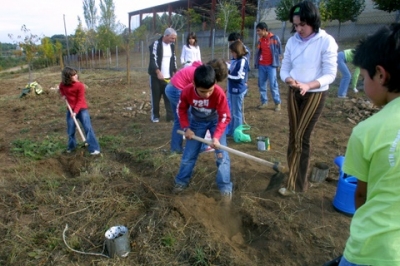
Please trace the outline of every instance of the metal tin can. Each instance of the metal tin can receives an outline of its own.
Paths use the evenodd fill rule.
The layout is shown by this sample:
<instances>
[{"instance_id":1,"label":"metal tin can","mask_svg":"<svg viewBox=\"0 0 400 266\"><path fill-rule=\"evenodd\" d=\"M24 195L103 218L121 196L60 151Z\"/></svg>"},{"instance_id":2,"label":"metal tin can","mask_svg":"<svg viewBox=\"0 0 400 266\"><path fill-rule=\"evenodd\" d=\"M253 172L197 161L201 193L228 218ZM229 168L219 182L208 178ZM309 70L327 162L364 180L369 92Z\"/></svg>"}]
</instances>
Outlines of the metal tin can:
<instances>
[{"instance_id":1,"label":"metal tin can","mask_svg":"<svg viewBox=\"0 0 400 266\"><path fill-rule=\"evenodd\" d=\"M268 150L266 151L270 150L270 141L268 137L264 137L260 136L262 137L257 137L257 147L259 151L263 151Z\"/></svg>"},{"instance_id":2,"label":"metal tin can","mask_svg":"<svg viewBox=\"0 0 400 266\"><path fill-rule=\"evenodd\" d=\"M265 141L265 137L257 137L257 147L259 151L264 151L266 150Z\"/></svg>"}]
</instances>

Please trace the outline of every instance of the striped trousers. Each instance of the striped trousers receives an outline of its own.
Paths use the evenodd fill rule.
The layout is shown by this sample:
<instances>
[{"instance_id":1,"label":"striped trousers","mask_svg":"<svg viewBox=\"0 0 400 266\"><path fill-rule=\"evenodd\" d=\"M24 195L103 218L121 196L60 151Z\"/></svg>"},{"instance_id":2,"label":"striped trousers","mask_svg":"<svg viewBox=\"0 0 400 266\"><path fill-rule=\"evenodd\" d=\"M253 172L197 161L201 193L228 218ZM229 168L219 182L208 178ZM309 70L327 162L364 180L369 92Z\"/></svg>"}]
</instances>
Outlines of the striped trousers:
<instances>
[{"instance_id":1,"label":"striped trousers","mask_svg":"<svg viewBox=\"0 0 400 266\"><path fill-rule=\"evenodd\" d=\"M287 159L289 170L289 176L287 180L286 188L293 191L306 192L309 186L307 173L309 168L311 148L310 143L311 134L322 112L328 92L327 91L314 93L310 92L305 94L304 96L300 95L300 90L289 88L288 99L289 134L289 140L287 154Z\"/></svg>"}]
</instances>

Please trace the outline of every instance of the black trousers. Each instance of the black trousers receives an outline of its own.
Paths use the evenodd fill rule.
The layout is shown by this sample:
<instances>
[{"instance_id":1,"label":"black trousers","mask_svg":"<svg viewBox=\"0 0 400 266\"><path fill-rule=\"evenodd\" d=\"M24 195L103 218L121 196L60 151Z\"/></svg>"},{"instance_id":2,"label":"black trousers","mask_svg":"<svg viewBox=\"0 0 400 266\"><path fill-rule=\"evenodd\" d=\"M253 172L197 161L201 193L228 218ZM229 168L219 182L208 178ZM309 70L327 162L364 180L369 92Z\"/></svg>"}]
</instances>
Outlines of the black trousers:
<instances>
[{"instance_id":1,"label":"black trousers","mask_svg":"<svg viewBox=\"0 0 400 266\"><path fill-rule=\"evenodd\" d=\"M150 76L151 99L151 103L152 109L151 119L160 119L160 101L162 96L163 98L164 104L166 111L166 120L169 121L173 121L174 119L170 102L165 93L165 90L167 83L165 80L160 80L156 77Z\"/></svg>"}]
</instances>

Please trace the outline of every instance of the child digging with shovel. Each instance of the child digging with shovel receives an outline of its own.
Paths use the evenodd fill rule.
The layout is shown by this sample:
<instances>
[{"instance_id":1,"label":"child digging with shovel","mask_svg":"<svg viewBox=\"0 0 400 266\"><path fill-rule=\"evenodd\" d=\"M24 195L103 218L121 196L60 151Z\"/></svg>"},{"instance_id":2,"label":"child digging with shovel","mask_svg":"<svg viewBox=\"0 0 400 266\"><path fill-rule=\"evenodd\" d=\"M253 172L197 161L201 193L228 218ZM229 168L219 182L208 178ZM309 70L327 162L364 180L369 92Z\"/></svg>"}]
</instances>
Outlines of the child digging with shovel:
<instances>
[{"instance_id":1,"label":"child digging with shovel","mask_svg":"<svg viewBox=\"0 0 400 266\"><path fill-rule=\"evenodd\" d=\"M66 119L67 123L68 142L67 153L69 153L75 149L77 145L75 134L77 125L75 124L74 117L80 121L84 129L86 136L86 143L88 144L88 148L91 155L100 155L100 147L92 127L89 113L87 109L88 108L85 96L85 85L78 80L78 75L76 70L70 67L65 67L62 72L62 80L59 86L59 91L61 95L67 102L72 109L72 113L67 109Z\"/></svg>"},{"instance_id":2,"label":"child digging with shovel","mask_svg":"<svg viewBox=\"0 0 400 266\"><path fill-rule=\"evenodd\" d=\"M187 86L183 89L177 107L180 124L183 129L187 142L182 157L179 171L175 179L175 184L173 189L173 193L179 193L183 191L188 187L194 167L201 149L202 143L193 139L194 136L204 136L207 130L211 131L212 139L212 143L211 147L215 149L216 163L218 168L216 182L221 194L221 203L227 205L231 202L232 194L232 183L230 179L230 158L228 152L223 150L218 149L220 145L226 145L226 139L225 130L231 119L225 92L216 83L215 71L210 65L202 65L197 67L194 73L194 83ZM191 116L190 123L188 117L188 110L190 110Z\"/></svg>"}]
</instances>

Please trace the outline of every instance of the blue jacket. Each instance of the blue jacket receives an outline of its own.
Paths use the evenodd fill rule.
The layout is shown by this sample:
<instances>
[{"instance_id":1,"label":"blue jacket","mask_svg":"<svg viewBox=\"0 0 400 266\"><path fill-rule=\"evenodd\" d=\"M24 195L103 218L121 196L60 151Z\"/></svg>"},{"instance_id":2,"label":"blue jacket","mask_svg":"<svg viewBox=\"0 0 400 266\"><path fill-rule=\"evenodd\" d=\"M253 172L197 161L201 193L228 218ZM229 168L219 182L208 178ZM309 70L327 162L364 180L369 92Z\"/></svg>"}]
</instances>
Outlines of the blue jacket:
<instances>
[{"instance_id":1,"label":"blue jacket","mask_svg":"<svg viewBox=\"0 0 400 266\"><path fill-rule=\"evenodd\" d=\"M269 32L270 42L270 48L272 56L272 64L271 66L275 67L279 67L280 65L280 55L282 54L282 50L281 43L279 37ZM258 42L257 48L257 52L255 62L255 68L258 69L259 65L259 59L261 55L261 48L260 39Z\"/></svg>"},{"instance_id":2,"label":"blue jacket","mask_svg":"<svg viewBox=\"0 0 400 266\"><path fill-rule=\"evenodd\" d=\"M234 94L240 94L246 91L247 90L246 81L247 74L249 70L249 65L248 61L246 57L231 60L231 63L228 76L228 89L229 93Z\"/></svg>"}]
</instances>

